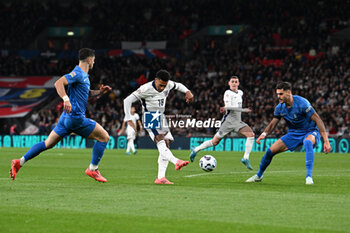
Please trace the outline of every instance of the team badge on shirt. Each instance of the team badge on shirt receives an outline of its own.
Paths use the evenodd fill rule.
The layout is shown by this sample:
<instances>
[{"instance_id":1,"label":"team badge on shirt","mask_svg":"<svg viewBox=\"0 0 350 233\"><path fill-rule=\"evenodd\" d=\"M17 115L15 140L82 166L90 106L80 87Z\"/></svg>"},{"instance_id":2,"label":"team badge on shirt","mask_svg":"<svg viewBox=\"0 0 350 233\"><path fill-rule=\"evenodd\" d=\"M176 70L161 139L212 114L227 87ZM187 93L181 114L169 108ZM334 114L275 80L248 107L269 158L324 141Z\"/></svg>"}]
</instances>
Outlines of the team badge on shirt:
<instances>
[{"instance_id":1,"label":"team badge on shirt","mask_svg":"<svg viewBox=\"0 0 350 233\"><path fill-rule=\"evenodd\" d=\"M69 75L72 77L74 77L76 74L73 70Z\"/></svg>"}]
</instances>

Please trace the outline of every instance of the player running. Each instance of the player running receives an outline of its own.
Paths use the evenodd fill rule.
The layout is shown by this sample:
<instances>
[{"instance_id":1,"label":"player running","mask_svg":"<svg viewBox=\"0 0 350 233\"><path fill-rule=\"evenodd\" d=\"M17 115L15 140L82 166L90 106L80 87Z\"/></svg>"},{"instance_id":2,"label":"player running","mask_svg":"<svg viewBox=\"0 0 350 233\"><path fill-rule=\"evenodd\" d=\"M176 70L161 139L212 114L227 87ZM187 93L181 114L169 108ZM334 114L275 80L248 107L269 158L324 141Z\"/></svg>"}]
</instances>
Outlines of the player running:
<instances>
[{"instance_id":1,"label":"player running","mask_svg":"<svg viewBox=\"0 0 350 233\"><path fill-rule=\"evenodd\" d=\"M258 182L262 180L264 172L271 162L273 156L287 150L294 151L297 146L303 144L305 149L306 179L306 184L310 185L314 184L312 177L313 164L314 160L314 153L313 148L317 145L320 140L320 133L324 140L324 152L329 153L331 149L323 121L321 119L309 102L309 101L304 98L297 95L292 95L291 90L291 84L287 82L282 82L276 85L276 92L280 103L276 106L273 119L258 138L256 143L260 144L260 140L264 139L268 134L272 132L282 117L285 119L289 128L287 134L282 137L278 140L268 149L263 157L262 157L258 173L245 181L248 182Z\"/></svg>"},{"instance_id":2,"label":"player running","mask_svg":"<svg viewBox=\"0 0 350 233\"><path fill-rule=\"evenodd\" d=\"M130 155L130 149L132 150L133 154L136 154L137 152L136 148L135 150L134 140L136 139L137 129L136 127L134 128L124 119L120 133L121 134L123 134L125 130L125 124L127 124L126 130L127 136L127 147L126 154L129 155ZM140 128L140 131L142 131L142 125L138 114L136 113L135 108L136 107L131 107L131 113L130 118L133 123L134 126L136 126L136 122L137 122Z\"/></svg>"},{"instance_id":3,"label":"player running","mask_svg":"<svg viewBox=\"0 0 350 233\"><path fill-rule=\"evenodd\" d=\"M231 76L228 82L230 89L224 93L224 99L225 107L221 108L219 112L224 112L226 109L226 113L223 118L221 124L220 128L213 138L202 143L202 144L191 150L190 157L191 162L193 162L198 152L204 149L217 145L221 140L224 137L229 133L233 131L239 133L247 138L245 148L245 152L241 161L247 168L251 170L253 169L251 165L249 160L249 156L253 146L254 140L255 135L250 127L246 123L242 122L241 117L241 112L251 112L251 110L247 108L242 108L243 97L243 91L238 89L240 84L238 76Z\"/></svg>"},{"instance_id":4,"label":"player running","mask_svg":"<svg viewBox=\"0 0 350 233\"><path fill-rule=\"evenodd\" d=\"M143 108L143 112L157 112L152 116L156 119L160 115L161 119L165 119L164 113L165 109L166 99L171 90L177 90L185 94L186 103L193 101L193 94L182 84L170 80L170 74L165 70L159 70L156 75L155 80L147 83L141 86L124 100L124 105L125 119L131 127L135 128L135 126L131 119L130 112L131 104L139 100L141 101ZM169 145L174 139L169 129L168 125L162 124L160 129L146 129L152 139L156 144L159 152L158 165L158 176L154 183L159 184L174 184L167 180L165 176L169 161L175 165L175 170L179 170L183 167L188 165L189 161L183 161L175 157L169 149ZM165 120L160 123L165 123Z\"/></svg>"},{"instance_id":5,"label":"player running","mask_svg":"<svg viewBox=\"0 0 350 233\"><path fill-rule=\"evenodd\" d=\"M63 76L55 82L55 87L59 96L63 99L64 103L63 108L63 112L56 126L45 141L36 144L30 148L24 156L19 159L12 160L10 172L10 176L14 181L19 170L28 160L32 159L42 152L53 147L64 137L72 133L73 132L86 138L98 140L97 141L93 148L92 156L92 160L85 173L96 180L102 182L108 182L100 173L98 169L98 165L104 153L107 143L109 140L109 135L106 130L103 129L101 125L92 120L85 117L86 106L89 96L96 96L105 94L112 89L108 86L103 86L98 90L90 90L90 82L88 73L93 67L95 59L95 54L93 49L84 48L79 50L79 64L74 68L72 72ZM68 84L68 90L66 94L65 88Z\"/></svg>"}]
</instances>

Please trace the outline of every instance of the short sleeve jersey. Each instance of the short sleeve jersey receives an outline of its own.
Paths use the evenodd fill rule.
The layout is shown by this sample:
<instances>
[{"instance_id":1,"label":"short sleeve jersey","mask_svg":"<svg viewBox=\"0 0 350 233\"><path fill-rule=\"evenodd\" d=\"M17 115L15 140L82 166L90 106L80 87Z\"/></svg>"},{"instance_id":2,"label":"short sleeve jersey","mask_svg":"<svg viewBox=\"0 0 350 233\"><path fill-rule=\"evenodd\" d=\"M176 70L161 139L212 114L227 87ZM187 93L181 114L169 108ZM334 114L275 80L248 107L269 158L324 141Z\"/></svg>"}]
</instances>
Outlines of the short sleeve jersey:
<instances>
[{"instance_id":1,"label":"short sleeve jersey","mask_svg":"<svg viewBox=\"0 0 350 233\"><path fill-rule=\"evenodd\" d=\"M293 95L294 100L293 105L289 108L287 108L285 103L279 103L276 107L274 113L274 117L279 118L283 117L286 120L289 130L287 131L292 132L309 131L318 130L317 126L315 122L311 120L311 117L315 111L314 109L307 99L297 95Z\"/></svg>"},{"instance_id":2,"label":"short sleeve jersey","mask_svg":"<svg viewBox=\"0 0 350 233\"><path fill-rule=\"evenodd\" d=\"M174 89L176 89L176 83L170 80L164 90L161 92L158 91L155 86L154 81L150 82L149 82L141 86L135 91L132 94L140 100L142 104L143 110L144 111L158 111L163 114L165 110L166 100L170 91Z\"/></svg>"},{"instance_id":3,"label":"short sleeve jersey","mask_svg":"<svg viewBox=\"0 0 350 233\"><path fill-rule=\"evenodd\" d=\"M68 114L70 115L81 115L85 116L87 103L90 89L90 84L89 75L82 70L79 66L76 66L71 73L64 75L66 78L68 82L68 89L67 93L69 97L72 108L71 113Z\"/></svg>"},{"instance_id":4,"label":"short sleeve jersey","mask_svg":"<svg viewBox=\"0 0 350 233\"><path fill-rule=\"evenodd\" d=\"M237 90L239 91L235 92L229 89L225 91L223 100L224 100L225 107L231 107L238 108L242 108L242 104L243 100L242 95L243 97L243 91L241 90ZM226 113L229 118L232 118L232 120L239 122L241 121L241 112L238 111L228 110Z\"/></svg>"}]
</instances>

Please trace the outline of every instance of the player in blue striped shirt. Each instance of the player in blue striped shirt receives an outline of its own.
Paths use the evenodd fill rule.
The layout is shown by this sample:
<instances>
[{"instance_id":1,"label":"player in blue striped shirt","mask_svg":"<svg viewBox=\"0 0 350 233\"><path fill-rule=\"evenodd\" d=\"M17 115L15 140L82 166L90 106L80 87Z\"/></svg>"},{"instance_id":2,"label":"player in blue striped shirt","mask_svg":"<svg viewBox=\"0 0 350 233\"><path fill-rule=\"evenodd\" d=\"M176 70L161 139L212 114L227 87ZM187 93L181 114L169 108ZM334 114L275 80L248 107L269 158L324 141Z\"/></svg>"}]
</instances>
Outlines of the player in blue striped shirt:
<instances>
[{"instance_id":1,"label":"player in blue striped shirt","mask_svg":"<svg viewBox=\"0 0 350 233\"><path fill-rule=\"evenodd\" d=\"M260 140L264 139L267 135L273 131L282 117L284 118L288 126L288 133L275 142L267 151L261 160L260 167L258 173L245 181L248 182L258 182L262 180L264 172L271 162L274 155L289 150L294 151L297 146L304 145L305 151L306 175L306 184L313 184L312 174L314 157L314 153L313 148L319 143L321 134L324 141L324 152L329 153L331 149L323 121L321 119L309 102L309 101L304 98L297 95L292 95L291 90L291 84L287 82L282 82L277 85L276 92L280 103L275 107L274 117L265 129L263 133L259 136L256 142L260 145Z\"/></svg>"},{"instance_id":2,"label":"player in blue striped shirt","mask_svg":"<svg viewBox=\"0 0 350 233\"><path fill-rule=\"evenodd\" d=\"M102 182L108 182L100 173L98 169L98 165L102 157L107 144L109 140L109 135L106 130L103 129L101 125L92 120L85 117L86 107L89 95L92 96L96 96L104 94L112 89L108 86L103 86L98 90L90 90L90 82L88 73L93 67L95 59L95 54L93 49L84 48L79 51L79 65L76 66L71 73L65 75L56 81L55 87L59 95L64 101L63 112L56 126L45 141L38 143L31 147L21 159L16 159L12 160L10 172L11 178L14 180L20 168L29 160L35 157L43 151L53 147L64 137L74 132L75 133L89 139L95 139L97 141L93 148L92 160L89 167L86 169L85 173L96 180ZM68 86L67 93L64 86Z\"/></svg>"}]
</instances>

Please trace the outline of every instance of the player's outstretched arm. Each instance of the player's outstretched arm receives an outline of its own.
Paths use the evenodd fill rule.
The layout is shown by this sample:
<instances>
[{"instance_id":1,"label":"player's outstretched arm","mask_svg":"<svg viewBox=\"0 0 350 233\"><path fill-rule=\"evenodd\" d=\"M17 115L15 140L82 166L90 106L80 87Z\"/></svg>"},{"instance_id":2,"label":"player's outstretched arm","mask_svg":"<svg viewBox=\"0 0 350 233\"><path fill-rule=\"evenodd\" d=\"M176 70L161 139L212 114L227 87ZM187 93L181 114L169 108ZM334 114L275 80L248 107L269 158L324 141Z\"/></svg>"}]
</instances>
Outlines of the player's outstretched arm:
<instances>
[{"instance_id":1,"label":"player's outstretched arm","mask_svg":"<svg viewBox=\"0 0 350 233\"><path fill-rule=\"evenodd\" d=\"M194 97L191 91L185 86L182 83L174 82L173 81L174 89L179 91L183 93L185 93L185 99L187 103L189 103L193 101Z\"/></svg>"},{"instance_id":2,"label":"player's outstretched arm","mask_svg":"<svg viewBox=\"0 0 350 233\"><path fill-rule=\"evenodd\" d=\"M227 110L235 111L240 112L251 112L253 111L249 108L244 108L229 106L228 106L223 107Z\"/></svg>"},{"instance_id":3,"label":"player's outstretched arm","mask_svg":"<svg viewBox=\"0 0 350 233\"><path fill-rule=\"evenodd\" d=\"M193 101L194 99L194 97L191 91L188 90L186 93L185 97L186 101L186 103L189 103Z\"/></svg>"},{"instance_id":4,"label":"player's outstretched arm","mask_svg":"<svg viewBox=\"0 0 350 233\"><path fill-rule=\"evenodd\" d=\"M106 85L102 85L99 90L90 90L90 96L93 97L97 96L98 98L103 95L111 91L113 89L110 86Z\"/></svg>"},{"instance_id":5,"label":"player's outstretched arm","mask_svg":"<svg viewBox=\"0 0 350 233\"><path fill-rule=\"evenodd\" d=\"M274 117L265 129L263 133L260 135L256 141L256 143L260 144L260 140L264 139L265 137L273 131L279 122L281 120L278 118Z\"/></svg>"},{"instance_id":6,"label":"player's outstretched arm","mask_svg":"<svg viewBox=\"0 0 350 233\"><path fill-rule=\"evenodd\" d=\"M320 132L321 135L324 140L324 151L325 153L329 153L331 150L331 146L330 146L328 137L324 124L322 120L316 112L315 111L311 117L311 121L312 120L316 123L318 128L319 128Z\"/></svg>"},{"instance_id":7,"label":"player's outstretched arm","mask_svg":"<svg viewBox=\"0 0 350 233\"><path fill-rule=\"evenodd\" d=\"M63 111L67 113L70 113L71 111L71 104L68 96L65 90L65 86L68 85L68 82L65 76L62 76L61 78L56 81L54 85L58 94L63 100L64 102L63 107Z\"/></svg>"}]
</instances>

